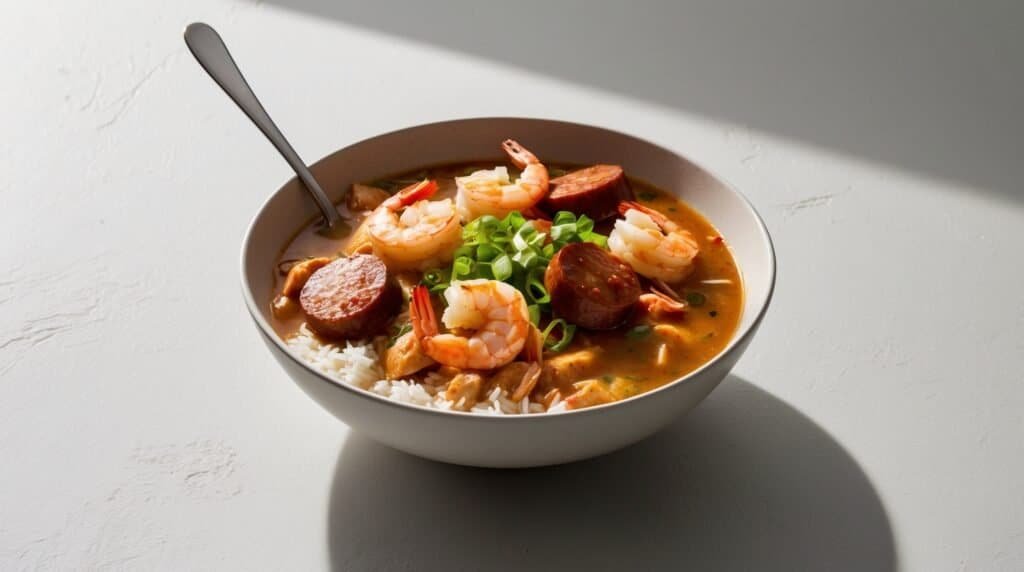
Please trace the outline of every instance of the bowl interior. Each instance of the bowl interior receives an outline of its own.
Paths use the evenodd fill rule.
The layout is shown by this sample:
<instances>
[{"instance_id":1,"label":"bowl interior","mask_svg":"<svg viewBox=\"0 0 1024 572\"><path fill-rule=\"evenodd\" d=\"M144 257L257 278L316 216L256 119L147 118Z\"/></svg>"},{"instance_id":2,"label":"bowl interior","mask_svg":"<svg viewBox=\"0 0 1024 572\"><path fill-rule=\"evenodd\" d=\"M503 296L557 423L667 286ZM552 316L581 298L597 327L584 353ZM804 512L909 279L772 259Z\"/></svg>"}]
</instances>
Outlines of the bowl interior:
<instances>
[{"instance_id":1,"label":"bowl interior","mask_svg":"<svg viewBox=\"0 0 1024 572\"><path fill-rule=\"evenodd\" d=\"M774 257L770 239L760 218L742 195L698 166L671 151L632 136L591 126L549 120L514 118L479 118L444 122L409 128L361 141L329 155L311 167L324 190L335 200L352 184L419 166L500 156L500 142L508 138L516 138L541 158L556 162L621 164L628 175L640 178L672 192L701 212L720 230L732 250L744 280L745 294L744 312L733 343L744 337L760 318L769 301L774 283ZM270 197L252 221L242 252L243 290L250 310L265 333L276 336L269 324L273 282L273 270L280 251L300 227L319 214L297 180L292 179Z\"/></svg>"}]
</instances>

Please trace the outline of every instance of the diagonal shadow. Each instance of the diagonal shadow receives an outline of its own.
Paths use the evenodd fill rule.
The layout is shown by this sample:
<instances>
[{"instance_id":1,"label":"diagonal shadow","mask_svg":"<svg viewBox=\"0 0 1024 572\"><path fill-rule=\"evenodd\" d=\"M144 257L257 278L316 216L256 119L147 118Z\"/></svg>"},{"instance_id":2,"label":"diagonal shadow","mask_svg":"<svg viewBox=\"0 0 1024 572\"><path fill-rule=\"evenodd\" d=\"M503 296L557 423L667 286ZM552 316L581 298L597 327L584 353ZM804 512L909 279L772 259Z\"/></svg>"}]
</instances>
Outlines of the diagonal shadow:
<instances>
[{"instance_id":1,"label":"diagonal shadow","mask_svg":"<svg viewBox=\"0 0 1024 572\"><path fill-rule=\"evenodd\" d=\"M350 436L340 454L331 495L328 532L332 567L337 570L812 570L894 570L897 566L891 527L877 493L854 459L820 427L785 403L740 378L730 377L702 406L657 436L617 453L589 461L542 469L506 471L464 468L422 460L381 446L357 435Z\"/></svg>"},{"instance_id":2,"label":"diagonal shadow","mask_svg":"<svg viewBox=\"0 0 1024 572\"><path fill-rule=\"evenodd\" d=\"M281 6L427 43L647 100L691 113L713 117L938 178L967 184L1024 203L1024 191L1017 174L1024 117L1019 108L1024 96L1024 36L1017 25L1024 19L1024 3L1008 0L981 3L871 0L862 2L778 0L768 2L662 1L609 3L525 0L512 4L460 0L441 3L388 0L354 4L327 0L270 0Z\"/></svg>"}]
</instances>

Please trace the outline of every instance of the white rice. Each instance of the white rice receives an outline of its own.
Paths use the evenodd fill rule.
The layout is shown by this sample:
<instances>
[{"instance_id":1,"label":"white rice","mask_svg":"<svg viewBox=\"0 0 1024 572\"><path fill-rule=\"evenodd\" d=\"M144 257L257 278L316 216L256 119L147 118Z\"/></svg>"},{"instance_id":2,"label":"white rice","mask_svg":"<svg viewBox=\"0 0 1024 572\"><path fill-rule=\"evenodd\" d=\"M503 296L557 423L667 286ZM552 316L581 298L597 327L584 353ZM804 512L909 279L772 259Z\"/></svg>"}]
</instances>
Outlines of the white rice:
<instances>
[{"instance_id":1,"label":"white rice","mask_svg":"<svg viewBox=\"0 0 1024 572\"><path fill-rule=\"evenodd\" d=\"M445 399L444 392L438 389L448 380L436 372L428 373L423 384L412 380L386 380L373 345L363 342L346 342L344 346L320 342L303 323L298 332L286 340L287 345L304 361L314 369L341 382L392 400L428 408L452 410L457 404ZM471 413L485 415L512 415L534 413L544 413L546 409L542 403L531 401L528 396L517 402L510 399L508 393L497 386L470 409ZM557 397L550 411L565 411L565 404Z\"/></svg>"}]
</instances>

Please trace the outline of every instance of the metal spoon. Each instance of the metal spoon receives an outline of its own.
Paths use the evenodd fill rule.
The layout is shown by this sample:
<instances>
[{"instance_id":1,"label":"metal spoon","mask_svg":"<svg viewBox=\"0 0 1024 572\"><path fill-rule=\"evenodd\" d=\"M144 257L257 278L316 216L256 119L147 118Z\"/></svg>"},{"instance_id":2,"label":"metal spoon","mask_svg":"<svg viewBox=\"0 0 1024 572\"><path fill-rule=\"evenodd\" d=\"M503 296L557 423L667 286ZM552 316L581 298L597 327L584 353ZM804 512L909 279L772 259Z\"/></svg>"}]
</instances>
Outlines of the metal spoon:
<instances>
[{"instance_id":1,"label":"metal spoon","mask_svg":"<svg viewBox=\"0 0 1024 572\"><path fill-rule=\"evenodd\" d=\"M208 24L197 22L187 26L184 33L184 40L197 61L212 78L262 132L292 168L322 213L328 234L339 235L346 233L350 228L334 205L328 198L307 167L270 117L251 89L218 33Z\"/></svg>"}]
</instances>

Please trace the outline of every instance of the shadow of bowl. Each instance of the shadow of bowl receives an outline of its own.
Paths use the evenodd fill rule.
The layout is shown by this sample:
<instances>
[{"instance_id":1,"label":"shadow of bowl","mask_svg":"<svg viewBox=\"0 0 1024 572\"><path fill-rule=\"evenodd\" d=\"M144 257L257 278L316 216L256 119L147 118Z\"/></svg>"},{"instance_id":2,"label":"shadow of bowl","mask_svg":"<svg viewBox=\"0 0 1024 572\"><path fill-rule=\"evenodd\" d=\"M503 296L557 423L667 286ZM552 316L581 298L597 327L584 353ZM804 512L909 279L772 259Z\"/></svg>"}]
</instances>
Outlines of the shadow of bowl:
<instances>
[{"instance_id":1,"label":"shadow of bowl","mask_svg":"<svg viewBox=\"0 0 1024 572\"><path fill-rule=\"evenodd\" d=\"M854 459L818 425L785 403L749 383L731 376L702 406L652 438L618 453L568 465L528 470L473 469L427 461L386 448L354 433L349 436L339 458L331 494L328 532L332 567L337 570L738 570L895 570L896 558L890 524L877 493Z\"/></svg>"}]
</instances>

